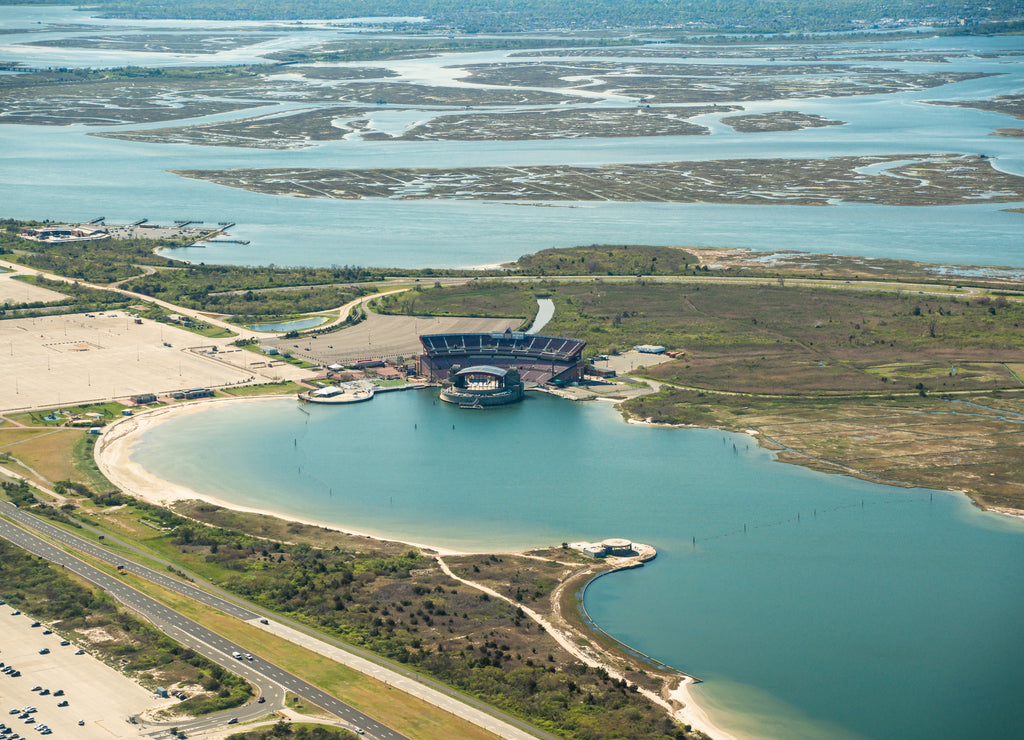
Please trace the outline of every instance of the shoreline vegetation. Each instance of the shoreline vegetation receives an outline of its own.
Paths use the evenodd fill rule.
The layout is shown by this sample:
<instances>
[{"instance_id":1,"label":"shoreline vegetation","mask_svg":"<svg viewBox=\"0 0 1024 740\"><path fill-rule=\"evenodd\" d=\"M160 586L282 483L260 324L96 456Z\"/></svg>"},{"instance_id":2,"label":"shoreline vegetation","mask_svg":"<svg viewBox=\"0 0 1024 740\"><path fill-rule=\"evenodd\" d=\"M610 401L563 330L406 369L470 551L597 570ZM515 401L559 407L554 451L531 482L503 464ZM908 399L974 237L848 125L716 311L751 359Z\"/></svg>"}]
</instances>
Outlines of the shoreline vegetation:
<instances>
[{"instance_id":1,"label":"shoreline vegetation","mask_svg":"<svg viewBox=\"0 0 1024 740\"><path fill-rule=\"evenodd\" d=\"M540 635L548 634L569 656L634 693L638 693L667 714L685 733L676 737L701 737L700 732L720 740L736 737L715 723L698 704L689 689L698 680L670 666L636 657L641 654L603 632L595 634L578 612L578 596L592 580L615 571L637 567L654 555L653 548L638 545L639 556L598 560L573 555L565 546L548 550L465 552L338 527L336 523L307 519L267 509L245 507L160 479L130 460L132 448L147 431L171 418L208 409L212 403L238 403L280 399L276 396L264 398L226 399L155 409L119 420L107 427L94 449L94 458L100 473L123 493L145 502L170 509L179 515L216 527L215 520L205 516L225 509L236 526L242 519L277 520L294 532L293 525L364 541L392 549L397 546L415 548L439 564L443 573L486 595L508 602L517 611L516 626L528 616L538 625ZM560 577L546 579L545 591L550 591L550 600L545 605L538 592L519 600L525 588L508 586L505 569L492 574L473 561L497 562L498 557L520 558L522 570L529 559L560 565Z\"/></svg>"},{"instance_id":2,"label":"shoreline vegetation","mask_svg":"<svg viewBox=\"0 0 1024 740\"><path fill-rule=\"evenodd\" d=\"M326 169L292 168L205 170L169 170L180 176L277 196L350 199L387 198L403 200L444 199L535 203L600 201L832 206L847 203L921 207L975 203L982 199L989 202L1017 202L1024 199L1024 178L997 170L985 155L901 155L834 157L823 159L746 159L668 162L590 166L544 165L441 168Z\"/></svg>"},{"instance_id":3,"label":"shoreline vegetation","mask_svg":"<svg viewBox=\"0 0 1024 740\"><path fill-rule=\"evenodd\" d=\"M624 30L658 33L659 40L669 33L671 41L685 40L694 35L722 34L745 40L765 35L772 39L803 41L819 33L839 33L844 40L850 32L876 37L880 31L912 31L926 25L928 33L959 34L1011 32L1020 27L1015 5L1005 0L970 8L969 22L961 26L964 6L944 0L928 6L925 18L920 5L904 0L881 8L863 0L802 8L800 13L781 13L776 5L758 0L739 9L702 0L680 7L642 0L606 5L591 3L575 7L532 1L511 3L506 0L490 0L467 7L431 0L389 0L373 6L380 19L375 26L393 31L439 31L451 35L490 32L515 33L558 30L621 35ZM103 0L94 7L107 18L160 18L222 20L269 20L286 24L310 18L363 18L367 7L353 0L340 0L327 4L319 0L289 0L270 6L241 7L223 0L208 0L199 4L183 4L174 0L163 0L142 6L123 0Z\"/></svg>"},{"instance_id":4,"label":"shoreline vegetation","mask_svg":"<svg viewBox=\"0 0 1024 740\"><path fill-rule=\"evenodd\" d=\"M1020 269L937 265L789 252L606 245L546 250L485 271L183 267L153 253L162 245L138 240L92 242L89 249L23 242L11 233L20 223L7 221L6 259L77 279L94 279L90 301L127 282L139 299L187 300L192 309L263 303L235 315L294 316L317 307L323 310L392 284L402 288L374 299L373 311L408 316L530 315L539 295L554 300L557 309L546 331L587 339L590 351L616 353L636 343L659 343L678 352L676 359L630 372L658 391L622 401L623 416L631 423L711 427L750 433L784 461L880 481L964 491L986 508L1019 516L1024 509L1018 417L1024 420L1024 351L1017 340L1024 317L1024 282ZM6 463L16 461L38 486L69 477L41 511L61 522L84 517L239 595L430 675L540 726L576 738L588 731L623 735L625 714L638 712L665 737L732 737L693 700L691 677L643 660L629 648L590 627L578 606L585 585L611 569L636 564L589 561L564 546L522 553L462 553L282 516L277 511L244 509L158 479L129 460L133 443L156 423L208 407L208 403L152 408L107 426L103 435L35 439L42 427L27 418L0 426ZM6 306L6 317L82 308L64 298L59 306ZM563 708L552 715L526 698L535 693L562 697ZM971 414L936 413L936 405L970 403ZM896 437L902 454L868 455L872 443L889 447ZM314 303L300 286L331 286ZM213 403L254 402L273 396L214 399ZM945 461L955 453L958 458L984 455L958 466ZM64 285L37 275L32 281L59 289ZM590 713L600 706L604 715L598 727ZM451 634L465 635L469 643L452 644ZM867 435L882 419L885 432ZM936 426L952 429L943 439Z\"/></svg>"},{"instance_id":5,"label":"shoreline vegetation","mask_svg":"<svg viewBox=\"0 0 1024 740\"><path fill-rule=\"evenodd\" d=\"M124 311L125 323L159 331L164 360L133 359L147 368L202 343L212 349L198 361L231 365L229 353L269 365L269 342L283 343L287 373L202 388L216 398L178 404L166 393L148 406L93 399L66 383L46 405L0 412L0 497L180 578L233 594L270 615L467 697L565 740L738 740L725 728L733 718L695 700L693 677L647 657L599 629L582 608L586 588L599 577L643 565L655 552L637 544L637 557L590 560L565 543L519 552L464 552L340 528L337 524L236 505L159 478L131 460L133 448L157 425L222 404L290 398L326 379L327 347L366 318L531 316L542 297L557 307L544 332L585 339L591 354L618 355L639 344L663 344L672 360L632 364L623 382L597 380L553 392L565 398L614 400L625 423L746 432L783 462L878 482L961 491L981 508L1024 519L1024 268L927 264L780 251L605 244L546 250L478 270L192 265L172 258L193 239L115 238L72 245L21 240L17 232L43 223L0 220L0 256L17 266L0 298L0 326L44 325L62 315ZM530 141L707 135L727 127L752 143L758 135L848 124L787 106L859 96L911 95L996 74L955 70L957 60L975 56L952 42L899 50L889 40L1024 32L1018 4L1002 0L978 8L941 0L927 8L902 0L887 6L852 0L785 13L763 0L735 9L705 0L679 5L633 0L617 4L487 0L468 6L428 0L379 0L369 23L305 20L365 15L364 2L292 0L246 8L227 1L101 0L88 13L110 18L272 19L239 32L193 23L181 33L76 24L62 11L52 31L78 30L75 37L35 41L36 51L87 50L98 53L247 56L254 30L270 41L259 63L205 67L39 68L0 62L0 124L97 127L89 135L130 142L287 150L365 142L382 151L432 142ZM931 206L1024 201L1024 178L999 170L989 155L941 148L906 154L658 162L568 166L402 168L396 153L380 168L167 170L176 175L267 194L320 198L460 199L573 209L588 201L766 204ZM52 586L63 573L0 539L0 575L20 593L11 601L72 631L117 627L140 636L111 647L144 684L193 683L185 709L197 714L243 703L251 692L244 681L132 620L90 586ZM445 740L460 733L416 726L409 696L354 679L325 656L306 653L219 612L205 612L211 629L252 641L274 662L373 715L375 690L392 703L380 719L413 738ZM1024 117L1024 95L924 102ZM468 59L431 83L409 77L406 61L448 55ZM206 607L128 573L125 580L185 614L202 619ZM101 348L76 346L75 369L45 362L49 379L81 373ZM310 330L251 332L243 327L312 317L331 316ZM24 403L29 364L17 365L14 339L8 355ZM308 31L310 44L284 49L274 38ZM993 126L992 136L1021 137L1024 129ZM379 111L418 119L401 129ZM250 736L285 735L285 721ZM854 55L836 40L865 42Z\"/></svg>"}]
</instances>

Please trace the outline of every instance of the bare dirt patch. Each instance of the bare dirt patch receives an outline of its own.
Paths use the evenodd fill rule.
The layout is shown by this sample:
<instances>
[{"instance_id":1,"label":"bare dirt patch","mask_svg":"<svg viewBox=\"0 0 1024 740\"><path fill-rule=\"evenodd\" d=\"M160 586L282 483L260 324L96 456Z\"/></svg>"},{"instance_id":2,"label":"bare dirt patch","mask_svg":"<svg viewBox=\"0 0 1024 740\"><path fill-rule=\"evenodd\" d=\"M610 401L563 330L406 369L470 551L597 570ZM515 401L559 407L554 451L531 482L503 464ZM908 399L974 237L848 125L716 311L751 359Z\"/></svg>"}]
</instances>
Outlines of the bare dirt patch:
<instances>
[{"instance_id":1,"label":"bare dirt patch","mask_svg":"<svg viewBox=\"0 0 1024 740\"><path fill-rule=\"evenodd\" d=\"M365 321L340 331L293 339L275 339L264 343L277 347L283 352L320 364L347 363L362 359L371 359L418 356L423 350L418 338L421 334L459 332L502 331L510 326L517 330L524 318L498 318L402 316L385 315L369 312Z\"/></svg>"},{"instance_id":2,"label":"bare dirt patch","mask_svg":"<svg viewBox=\"0 0 1024 740\"><path fill-rule=\"evenodd\" d=\"M0 308L6 303L12 305L22 303L51 303L63 300L68 297L58 292L19 280L14 279L16 273L0 271Z\"/></svg>"}]
</instances>

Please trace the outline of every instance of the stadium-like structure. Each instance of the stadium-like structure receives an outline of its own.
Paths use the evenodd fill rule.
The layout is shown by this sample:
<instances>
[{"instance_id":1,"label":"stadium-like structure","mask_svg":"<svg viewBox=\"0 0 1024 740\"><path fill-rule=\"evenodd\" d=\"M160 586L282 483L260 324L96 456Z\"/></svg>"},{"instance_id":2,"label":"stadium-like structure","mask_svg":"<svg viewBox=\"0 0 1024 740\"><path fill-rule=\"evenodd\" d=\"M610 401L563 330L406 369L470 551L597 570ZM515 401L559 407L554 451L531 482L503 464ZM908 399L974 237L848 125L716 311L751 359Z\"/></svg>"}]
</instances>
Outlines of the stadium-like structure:
<instances>
[{"instance_id":1,"label":"stadium-like structure","mask_svg":"<svg viewBox=\"0 0 1024 740\"><path fill-rule=\"evenodd\" d=\"M418 361L418 373L435 381L445 382L460 371L482 366L502 370L515 370L526 386L548 384L560 385L582 379L584 364L581 356L586 343L582 340L529 334L507 330L503 332L481 333L461 333L421 335L420 340L424 350Z\"/></svg>"},{"instance_id":2,"label":"stadium-like structure","mask_svg":"<svg viewBox=\"0 0 1024 740\"><path fill-rule=\"evenodd\" d=\"M459 369L457 365L450 370L448 379L442 383L440 398L444 401L466 408L481 408L514 403L523 399L524 385L516 369L507 369L482 365Z\"/></svg>"}]
</instances>

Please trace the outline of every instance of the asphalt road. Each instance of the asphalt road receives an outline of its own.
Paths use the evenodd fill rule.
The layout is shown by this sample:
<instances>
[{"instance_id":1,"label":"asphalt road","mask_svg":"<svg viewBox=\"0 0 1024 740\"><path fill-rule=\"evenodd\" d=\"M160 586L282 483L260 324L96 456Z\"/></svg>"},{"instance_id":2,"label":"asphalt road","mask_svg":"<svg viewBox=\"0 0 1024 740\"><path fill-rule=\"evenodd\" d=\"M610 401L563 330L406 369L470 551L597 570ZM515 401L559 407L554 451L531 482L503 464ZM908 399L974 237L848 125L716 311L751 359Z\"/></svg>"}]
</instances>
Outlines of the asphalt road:
<instances>
[{"instance_id":1,"label":"asphalt road","mask_svg":"<svg viewBox=\"0 0 1024 740\"><path fill-rule=\"evenodd\" d=\"M270 628L283 627L279 632L293 631L303 634L284 638L305 645L304 637L310 637L309 649L326 654L325 650L335 648L350 656L376 664L372 670L376 678L396 687L404 683L403 690L468 721L510 740L537 738L541 740L558 740L556 736L500 711L477 699L459 694L443 684L399 666L380 664L378 657L368 651L344 643L325 635L310 636L304 626L285 618L270 618ZM63 543L113 565L125 565L125 570L226 613L244 620L262 619L264 615L247 608L242 600L209 583L203 584L210 590L204 590L164 570L153 570L129 560L113 547L126 549L143 557L170 565L169 562L108 534L104 544L97 539L101 532L84 523L81 532L93 534L75 535L45 519L21 510L6 502L0 501L0 513L10 516L26 526L34 528ZM356 670L366 672L366 668L353 665ZM351 666L352 661L340 660Z\"/></svg>"},{"instance_id":2,"label":"asphalt road","mask_svg":"<svg viewBox=\"0 0 1024 740\"><path fill-rule=\"evenodd\" d=\"M271 709L284 706L284 690L297 694L354 726L363 729L368 737L384 740L397 740L403 736L323 691L254 654L253 661L234 659L232 653L247 654L247 650L127 585L121 580L93 567L31 533L0 518L0 535L31 553L63 567L88 580L151 622L161 631L216 663L252 682L268 700L265 704L251 703L242 707L188 723L179 723L178 727L187 731L196 731L224 725L229 717L236 717L241 721L265 716ZM0 513L108 562L119 564L117 557L102 547L68 533L19 509L8 502L0 502ZM205 603L244 619L257 619L256 614L157 572L126 562L126 569L135 572L147 570L146 577L163 585L161 579L174 584L174 590L181 592L183 587ZM140 729L146 734L165 734L168 728L161 726Z\"/></svg>"}]
</instances>

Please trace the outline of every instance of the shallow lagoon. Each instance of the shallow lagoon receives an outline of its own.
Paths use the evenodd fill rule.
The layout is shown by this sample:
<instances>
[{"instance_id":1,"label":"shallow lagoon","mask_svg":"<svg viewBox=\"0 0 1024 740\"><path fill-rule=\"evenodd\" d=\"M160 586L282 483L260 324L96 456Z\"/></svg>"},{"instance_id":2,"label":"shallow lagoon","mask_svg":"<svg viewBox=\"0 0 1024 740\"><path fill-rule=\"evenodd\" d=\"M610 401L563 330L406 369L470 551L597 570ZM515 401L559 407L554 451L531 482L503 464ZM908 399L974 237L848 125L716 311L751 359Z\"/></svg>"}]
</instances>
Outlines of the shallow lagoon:
<instances>
[{"instance_id":1,"label":"shallow lagoon","mask_svg":"<svg viewBox=\"0 0 1024 740\"><path fill-rule=\"evenodd\" d=\"M1024 714L1016 697L1024 681L1024 633L1017 625L1024 599L1024 523L976 511L962 496L918 489L891 488L778 463L748 437L709 430L675 430L628 425L605 403L575 404L543 396L492 413L470 413L443 405L429 392L379 395L372 403L342 408L307 407L308 417L291 400L225 405L166 422L143 437L132 458L156 474L225 501L401 539L467 550L513 549L620 535L657 546L660 557L647 568L598 580L587 593L587 609L602 627L638 649L707 681L698 690L717 718L745 733L768 737L927 738L957 736L1013 737Z\"/></svg>"},{"instance_id":2,"label":"shallow lagoon","mask_svg":"<svg viewBox=\"0 0 1024 740\"><path fill-rule=\"evenodd\" d=\"M978 71L997 75L935 88L894 94L744 103L750 113L792 108L848 122L843 127L757 135L740 134L715 121L724 113L700 117L714 132L709 136L486 142L387 142L347 139L296 152L117 141L88 136L98 131L121 131L263 115L273 108L254 100L254 108L189 121L133 126L0 126L0 189L8 217L86 220L105 215L111 222L195 220L236 223L231 237L251 241L250 245L224 244L175 251L173 255L196 263L448 267L500 263L540 249L591 243L627 243L780 249L957 263L1024 266L1024 215L1004 212L1011 204L980 204L941 208L847 205L824 207L635 203L564 203L535 205L463 201L347 201L267 196L179 177L168 170L243 167L416 167L569 163L578 165L748 157L812 157L865 154L952 152L989 154L999 169L1024 175L1024 157L1018 140L988 136L994 128L1019 125L1010 115L924 104L926 100L976 99L1019 92L1024 82L1020 37L878 39L845 45L853 53L875 48L883 52L952 52L951 63L880 61L870 65L914 71ZM113 58L98 50L33 47L18 44L37 37L33 20L68 23L89 19L71 8L0 7L0 21L27 31L0 39L3 58L37 64L104 65L130 63L143 66L169 63L166 54L118 51ZM249 61L272 48L301 48L344 32L322 27L304 30L273 28L273 24L212 24L217 31L254 32L255 46L204 55L172 55L179 64L225 64ZM445 66L500 61L509 53L495 50L371 64L399 72L394 81L445 82L457 73ZM195 33L204 23L91 20L89 26ZM442 114L446 109L408 113L383 106L376 116L421 117ZM280 111L304 106L294 101L280 104ZM763 58L736 60L736 64L766 63ZM51 35L72 36L83 31L56 30Z\"/></svg>"},{"instance_id":3,"label":"shallow lagoon","mask_svg":"<svg viewBox=\"0 0 1024 740\"><path fill-rule=\"evenodd\" d=\"M519 548L576 539L624 535L659 547L658 561L639 571L601 579L589 590L586 606L604 628L644 651L706 680L698 691L729 726L760 736L889 738L1020 737L1024 711L1018 697L1024 683L1024 525L975 511L962 496L879 486L775 463L746 436L625 426L608 406L571 404L538 397L520 406L478 415L434 404L430 393L381 395L372 403L300 414L292 402L253 402L173 420L149 433L134 457L157 474L234 503L322 520L386 536L469 549ZM1020 92L1024 57L982 58L988 52L1018 54L1020 37L872 41L868 45L898 51L958 48L979 54L950 64L881 66L1003 72L1000 75L916 93L749 103L750 112L790 108L848 121L848 126L764 136L739 135L708 116L711 136L557 142L361 142L352 139L302 151L275 152L114 141L87 134L105 128L0 126L0 188L7 217L236 221L232 236L253 242L177 251L174 256L230 264L457 266L499 262L547 247L599 242L803 249L865 256L1024 266L1022 216L990 203L949 208L718 206L701 204L591 203L544 206L492 203L307 200L278 198L187 180L166 171L192 168L310 165L348 168L565 162L580 164L764 156L956 151L994 155L997 168L1024 174L1024 156L1017 141L987 136L993 128L1018 124L1011 116L923 104L921 100L966 99ZM38 20L77 23L84 15L63 7L0 8L0 18L24 36L8 35L0 46L5 58L33 65L242 64L273 48L297 48L334 34L323 28L256 38L253 46L195 56L17 46ZM409 79L436 81L453 75L440 67L449 63L494 62L502 53L456 55L388 64ZM208 23L91 21L96 28L198 31ZM266 112L266 107L202 120L226 120Z\"/></svg>"}]
</instances>

